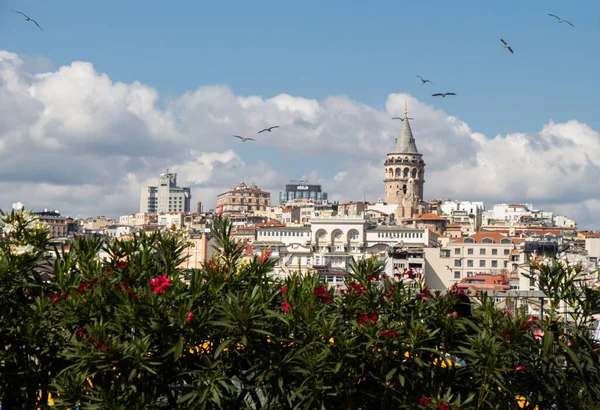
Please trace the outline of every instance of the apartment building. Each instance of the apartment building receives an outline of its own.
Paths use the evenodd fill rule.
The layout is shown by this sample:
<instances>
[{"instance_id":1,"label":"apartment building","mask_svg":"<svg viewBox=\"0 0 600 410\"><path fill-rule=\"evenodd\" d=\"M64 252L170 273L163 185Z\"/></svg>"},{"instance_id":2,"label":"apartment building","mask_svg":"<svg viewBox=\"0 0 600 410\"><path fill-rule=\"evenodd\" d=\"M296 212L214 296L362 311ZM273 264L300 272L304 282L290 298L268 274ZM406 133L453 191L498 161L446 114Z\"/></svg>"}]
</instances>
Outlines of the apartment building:
<instances>
[{"instance_id":1,"label":"apartment building","mask_svg":"<svg viewBox=\"0 0 600 410\"><path fill-rule=\"evenodd\" d=\"M223 209L223 213L250 213L254 211L265 211L269 208L271 208L271 202L270 193L259 188L254 184L249 186L242 182L233 187L228 191L218 195L217 200L217 207L222 205Z\"/></svg>"},{"instance_id":2,"label":"apartment building","mask_svg":"<svg viewBox=\"0 0 600 410\"><path fill-rule=\"evenodd\" d=\"M177 187L177 174L169 172L168 167L159 177L158 186L150 186L142 187L140 198L140 213L152 214L174 212L190 212L191 192L190 187Z\"/></svg>"},{"instance_id":3,"label":"apartment building","mask_svg":"<svg viewBox=\"0 0 600 410\"><path fill-rule=\"evenodd\" d=\"M464 238L451 238L445 248L430 248L425 251L425 258L427 262L425 277L429 287L440 289L447 288L465 278L477 274L499 274L503 271L511 273L519 268L518 252L515 245L523 240L512 238L497 232L480 232Z\"/></svg>"}]
</instances>

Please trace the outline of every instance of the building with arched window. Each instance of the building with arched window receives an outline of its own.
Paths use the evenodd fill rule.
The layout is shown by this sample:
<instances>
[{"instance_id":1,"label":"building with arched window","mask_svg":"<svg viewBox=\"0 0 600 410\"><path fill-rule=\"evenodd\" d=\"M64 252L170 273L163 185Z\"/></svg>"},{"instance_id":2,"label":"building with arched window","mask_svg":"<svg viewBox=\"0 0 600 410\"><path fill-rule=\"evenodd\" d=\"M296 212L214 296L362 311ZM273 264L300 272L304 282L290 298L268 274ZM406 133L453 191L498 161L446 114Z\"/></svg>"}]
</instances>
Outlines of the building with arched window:
<instances>
[{"instance_id":1,"label":"building with arched window","mask_svg":"<svg viewBox=\"0 0 600 410\"><path fill-rule=\"evenodd\" d=\"M424 211L423 198L425 163L422 158L422 154L419 153L412 133L406 105L405 114L402 120L402 126L399 134L395 141L395 145L392 152L388 153L384 165L385 176L384 180L385 188L384 196L386 204L394 204L398 206L396 210L396 220L403 220L410 219Z\"/></svg>"}]
</instances>

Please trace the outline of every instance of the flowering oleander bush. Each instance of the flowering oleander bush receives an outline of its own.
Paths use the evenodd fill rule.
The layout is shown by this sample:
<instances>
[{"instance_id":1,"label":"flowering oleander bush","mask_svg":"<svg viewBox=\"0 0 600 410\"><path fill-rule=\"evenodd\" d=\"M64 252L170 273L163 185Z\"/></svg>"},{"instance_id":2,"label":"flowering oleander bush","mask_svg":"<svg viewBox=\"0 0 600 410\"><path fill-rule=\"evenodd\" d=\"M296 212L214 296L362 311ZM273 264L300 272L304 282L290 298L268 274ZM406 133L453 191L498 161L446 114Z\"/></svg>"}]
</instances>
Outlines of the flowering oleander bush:
<instances>
[{"instance_id":1,"label":"flowering oleander bush","mask_svg":"<svg viewBox=\"0 0 600 410\"><path fill-rule=\"evenodd\" d=\"M185 272L179 269L187 243L180 233L169 231L140 235L129 241L106 243L99 239L76 239L68 252L55 248L56 262L48 266L46 252L49 241L45 227L36 223L27 212L12 212L2 217L5 237L0 244L0 399L5 409L46 407L51 393L53 408L114 409L509 409L526 408L551 409L599 408L600 396L600 367L589 328L591 312L599 304L598 292L578 283L579 268L561 261L533 266L535 276L549 296L551 308L543 318L498 310L485 293L474 297L473 317L451 315L464 297L456 289L444 292L429 290L409 271L388 277L377 259L355 260L345 291L339 292L320 282L318 275L292 275L282 281L271 276L275 261L268 251L243 263L243 248L231 240L231 225L225 217L216 219L212 233L219 250L200 270ZM110 264L103 263L95 256L104 247L112 256ZM564 301L571 307L570 321L559 315Z\"/></svg>"}]
</instances>

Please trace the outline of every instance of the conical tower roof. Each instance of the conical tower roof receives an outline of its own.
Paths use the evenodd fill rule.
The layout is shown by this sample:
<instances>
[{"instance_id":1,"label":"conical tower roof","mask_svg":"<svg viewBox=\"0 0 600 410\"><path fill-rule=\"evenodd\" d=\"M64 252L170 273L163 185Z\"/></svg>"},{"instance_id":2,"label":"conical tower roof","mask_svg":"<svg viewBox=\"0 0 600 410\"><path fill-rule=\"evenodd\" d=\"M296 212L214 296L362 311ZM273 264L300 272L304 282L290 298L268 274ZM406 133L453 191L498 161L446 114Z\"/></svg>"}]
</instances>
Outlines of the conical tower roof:
<instances>
[{"instance_id":1,"label":"conical tower roof","mask_svg":"<svg viewBox=\"0 0 600 410\"><path fill-rule=\"evenodd\" d=\"M405 107L403 123L395 144L394 153L409 154L419 154L412 132L407 114L407 106L405 102Z\"/></svg>"}]
</instances>

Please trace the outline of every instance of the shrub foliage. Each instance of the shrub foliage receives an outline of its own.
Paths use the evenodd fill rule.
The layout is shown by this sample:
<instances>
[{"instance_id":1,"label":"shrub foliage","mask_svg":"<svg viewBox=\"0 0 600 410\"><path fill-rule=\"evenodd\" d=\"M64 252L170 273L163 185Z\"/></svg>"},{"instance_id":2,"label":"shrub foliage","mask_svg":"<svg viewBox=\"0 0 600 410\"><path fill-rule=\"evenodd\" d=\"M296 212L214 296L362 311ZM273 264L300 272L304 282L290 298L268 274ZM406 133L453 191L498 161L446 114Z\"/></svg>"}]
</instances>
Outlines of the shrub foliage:
<instances>
[{"instance_id":1,"label":"shrub foliage","mask_svg":"<svg viewBox=\"0 0 600 410\"><path fill-rule=\"evenodd\" d=\"M542 317L500 310L485 293L474 297L473 317L453 317L459 298L459 291L433 292L407 272L390 277L383 274L383 264L375 259L355 260L344 292L337 292L321 283L317 274L293 274L282 281L271 276L275 261L268 252L244 260L242 247L232 241L230 221L219 216L212 230L219 252L200 269L186 272L178 268L184 260L185 236L172 230L140 235L131 240L106 243L100 239L76 239L68 251L55 247L55 263L47 263L48 235L44 226L35 222L29 213L12 211L2 217L5 237L0 246L0 399L4 408L46 408L50 395L53 408L120 409L425 409L597 408L600 397L600 367L590 330L591 311L598 305L598 292L578 283L580 268L560 260L534 264L534 274L550 298L551 309ZM103 248L112 256L107 265L95 256ZM572 321L560 316L560 306L570 306Z\"/></svg>"}]
</instances>

